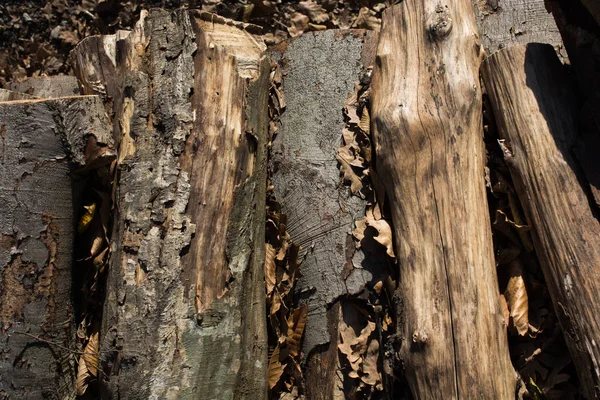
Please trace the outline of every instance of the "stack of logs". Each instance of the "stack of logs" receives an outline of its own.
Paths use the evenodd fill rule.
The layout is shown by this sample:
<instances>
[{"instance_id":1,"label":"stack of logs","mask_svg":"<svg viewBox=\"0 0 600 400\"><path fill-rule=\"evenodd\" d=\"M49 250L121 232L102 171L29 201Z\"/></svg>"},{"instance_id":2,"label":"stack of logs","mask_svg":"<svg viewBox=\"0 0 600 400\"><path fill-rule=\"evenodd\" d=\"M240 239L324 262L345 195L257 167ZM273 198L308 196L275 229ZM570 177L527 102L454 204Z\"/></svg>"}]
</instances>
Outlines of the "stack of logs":
<instances>
[{"instance_id":1,"label":"stack of logs","mask_svg":"<svg viewBox=\"0 0 600 400\"><path fill-rule=\"evenodd\" d=\"M273 340L265 297L265 206L270 190L287 218L278 219L299 249L300 277L295 283L293 304L308 313L301 350L303 379L297 379L308 399L359 398L363 393L391 392L404 383L415 398L513 399L522 386L511 362L497 276L485 180L486 154L483 138L481 75L500 137L499 144L531 231L533 243L586 399L600 397L600 222L591 173L572 152L582 141L578 100L566 70L550 44L512 45L485 57L472 5L468 0L449 2L407 0L384 11L381 33L360 30L312 32L267 50L257 27L201 12L152 10L129 32L87 38L73 51L75 77L37 78L0 90L0 319L0 398L73 398L78 395L133 399L161 398L267 398L269 388L293 390L266 375L274 363L284 371L286 335L275 338L278 360L272 360ZM275 92L278 104L277 121L270 107ZM277 308L281 323L293 312ZM281 284L280 270L266 273Z\"/></svg>"}]
</instances>

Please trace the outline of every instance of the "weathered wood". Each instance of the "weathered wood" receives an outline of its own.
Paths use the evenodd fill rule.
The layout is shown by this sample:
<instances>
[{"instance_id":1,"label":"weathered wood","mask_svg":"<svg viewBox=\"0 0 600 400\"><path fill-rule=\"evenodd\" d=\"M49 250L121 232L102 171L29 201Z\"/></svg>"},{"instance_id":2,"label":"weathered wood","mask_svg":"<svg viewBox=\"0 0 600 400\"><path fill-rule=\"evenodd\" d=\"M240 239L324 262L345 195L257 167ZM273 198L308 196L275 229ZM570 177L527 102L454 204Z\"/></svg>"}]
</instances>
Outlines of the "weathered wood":
<instances>
[{"instance_id":1,"label":"weathered wood","mask_svg":"<svg viewBox=\"0 0 600 400\"><path fill-rule=\"evenodd\" d=\"M75 168L83 167L93 162L91 156L109 156L108 151L90 152L100 146L108 150L112 140L101 101L96 95L49 100L26 100L0 103L0 132L1 138L0 177L0 317L2 324L0 335L0 397L36 399L74 399L75 359L74 351L75 329L72 303L71 272L74 220L70 172Z\"/></svg>"},{"instance_id":2,"label":"weathered wood","mask_svg":"<svg viewBox=\"0 0 600 400\"><path fill-rule=\"evenodd\" d=\"M0 102L12 101L17 100L23 100L35 98L32 96L27 94L9 90L5 89L0 89Z\"/></svg>"},{"instance_id":3,"label":"weathered wood","mask_svg":"<svg viewBox=\"0 0 600 400\"><path fill-rule=\"evenodd\" d=\"M349 188L342 184L337 157L345 124L343 110L345 102L354 91L354 86L368 67L373 64L377 33L359 30L330 31L309 33L283 43L272 50L272 58L281 62L284 77L282 86L286 108L280 119L281 125L273 144L271 164L273 171L272 180L275 196L288 218L287 228L293 242L301 246L301 277L296 284L295 293L302 303L308 304L308 317L302 348L306 358L305 382L308 397L312 399L343 398L344 392L338 357L340 340L337 327L341 319L340 302L345 297L361 293L369 282L376 282L387 272L385 249L381 257L369 256L357 247L352 235L356 220L364 218L366 201L351 194Z\"/></svg>"},{"instance_id":4,"label":"weathered wood","mask_svg":"<svg viewBox=\"0 0 600 400\"><path fill-rule=\"evenodd\" d=\"M446 3L430 1L406 0L402 3L385 11L372 84L372 130L374 134L377 172L384 184L392 213L396 253L400 266L400 275L397 293L398 336L401 341L399 357L404 366L407 379L415 398L513 398L517 378L510 361L504 324L501 314L484 180L485 151L481 133L481 95L478 76L483 50L479 43L471 3L465 0Z\"/></svg>"},{"instance_id":5,"label":"weathered wood","mask_svg":"<svg viewBox=\"0 0 600 400\"><path fill-rule=\"evenodd\" d=\"M149 398L266 398L267 345L263 267L264 253L267 106L269 63L263 54L265 47L260 39L252 34L252 27L207 14L184 10L173 12L152 10L131 33L108 49L103 46L82 46L75 49L76 71L84 90L103 94L111 107L119 145L117 208L103 325L100 342L110 368L106 396L110 398L144 399ZM117 71L118 78L112 75L99 71ZM108 38L95 38L96 43L105 43ZM112 65L96 65L96 60Z\"/></svg>"},{"instance_id":6,"label":"weathered wood","mask_svg":"<svg viewBox=\"0 0 600 400\"><path fill-rule=\"evenodd\" d=\"M501 137L506 140L503 144L504 157L510 169L520 199L529 221L532 225L534 242L550 292L586 397L593 398L600 396L600 352L598 345L600 338L600 225L592 208L593 202L581 185L581 175L572 151L577 139L576 116L577 104L562 66L549 46L531 44L507 49L491 56L484 62L482 71Z\"/></svg>"},{"instance_id":7,"label":"weathered wood","mask_svg":"<svg viewBox=\"0 0 600 400\"><path fill-rule=\"evenodd\" d=\"M75 96L81 94L78 83L77 78L73 76L51 76L49 77L41 77L29 78L21 82L12 82L8 84L8 89L13 91L27 94L35 97L44 98L54 98Z\"/></svg>"},{"instance_id":8,"label":"weathered wood","mask_svg":"<svg viewBox=\"0 0 600 400\"><path fill-rule=\"evenodd\" d=\"M563 48L560 32L553 17L546 8L544 0L471 0L473 4L481 41L487 53L490 54L502 48L517 44L524 44L532 42L547 43L553 45L559 54L566 60L566 53Z\"/></svg>"}]
</instances>

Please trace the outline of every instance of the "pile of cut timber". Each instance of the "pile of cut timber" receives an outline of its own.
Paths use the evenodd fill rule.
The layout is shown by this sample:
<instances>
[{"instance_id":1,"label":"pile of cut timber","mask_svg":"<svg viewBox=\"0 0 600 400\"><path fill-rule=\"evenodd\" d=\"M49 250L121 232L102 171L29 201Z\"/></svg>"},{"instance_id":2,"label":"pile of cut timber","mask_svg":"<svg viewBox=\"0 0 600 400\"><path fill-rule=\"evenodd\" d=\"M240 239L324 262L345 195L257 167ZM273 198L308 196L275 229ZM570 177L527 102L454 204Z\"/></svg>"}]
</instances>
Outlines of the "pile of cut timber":
<instances>
[{"instance_id":1,"label":"pile of cut timber","mask_svg":"<svg viewBox=\"0 0 600 400\"><path fill-rule=\"evenodd\" d=\"M477 20L483 9L467 0L448 2L407 0L384 11L381 31L347 30L311 32L267 49L259 27L192 10L143 12L133 31L86 38L73 51L75 77L35 78L0 89L0 319L0 398L248 399L263 398L351 399L400 397L510 399L527 391L511 361L498 280L486 186L486 151L483 138L482 92L486 91L500 137L499 144L530 228L534 246L585 398L600 397L600 223L596 188L588 186L591 148L582 149L578 97L554 45L521 43L523 38L490 35L491 20ZM478 36L483 32L488 57Z\"/></svg>"}]
</instances>

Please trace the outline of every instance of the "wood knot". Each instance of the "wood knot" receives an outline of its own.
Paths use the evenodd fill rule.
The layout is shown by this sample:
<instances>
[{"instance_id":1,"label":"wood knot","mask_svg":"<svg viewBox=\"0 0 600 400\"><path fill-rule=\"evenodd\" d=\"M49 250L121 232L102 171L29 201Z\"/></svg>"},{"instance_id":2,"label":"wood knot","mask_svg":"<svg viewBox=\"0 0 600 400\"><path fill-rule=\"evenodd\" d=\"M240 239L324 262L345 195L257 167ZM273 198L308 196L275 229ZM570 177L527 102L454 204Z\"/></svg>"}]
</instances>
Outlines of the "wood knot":
<instances>
[{"instance_id":1,"label":"wood knot","mask_svg":"<svg viewBox=\"0 0 600 400\"><path fill-rule=\"evenodd\" d=\"M428 30L430 35L433 40L441 40L448 36L452 29L452 20L448 6L444 5L438 5L436 8L434 13L430 16L428 24Z\"/></svg>"},{"instance_id":2,"label":"wood knot","mask_svg":"<svg viewBox=\"0 0 600 400\"><path fill-rule=\"evenodd\" d=\"M423 331L421 330L418 330L414 331L412 336L411 351L414 351L413 352L422 350L427 343L429 339L427 334Z\"/></svg>"}]
</instances>

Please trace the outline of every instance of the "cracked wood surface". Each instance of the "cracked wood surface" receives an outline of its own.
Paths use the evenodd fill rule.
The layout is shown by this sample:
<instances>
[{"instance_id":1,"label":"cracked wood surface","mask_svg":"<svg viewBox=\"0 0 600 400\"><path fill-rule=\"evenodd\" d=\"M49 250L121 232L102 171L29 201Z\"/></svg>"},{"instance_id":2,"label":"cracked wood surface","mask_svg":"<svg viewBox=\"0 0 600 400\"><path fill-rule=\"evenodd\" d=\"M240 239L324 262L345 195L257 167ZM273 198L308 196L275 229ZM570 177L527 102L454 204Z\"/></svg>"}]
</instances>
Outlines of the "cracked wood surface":
<instances>
[{"instance_id":1,"label":"cracked wood surface","mask_svg":"<svg viewBox=\"0 0 600 400\"><path fill-rule=\"evenodd\" d=\"M94 145L110 146L112 140L101 100L94 95L50 100L25 100L0 103L0 132L1 138L0 177L0 318L3 327L0 334L0 397L36 399L74 399L75 357L69 349L74 347L75 329L71 298L71 273L73 232L75 226L71 172L75 168L84 167L88 163L86 148L91 139Z\"/></svg>"},{"instance_id":2,"label":"cracked wood surface","mask_svg":"<svg viewBox=\"0 0 600 400\"><path fill-rule=\"evenodd\" d=\"M401 343L399 355L412 393L417 398L514 398L516 386L516 374L510 362L505 327L501 313L484 179L485 152L482 134L481 94L478 73L483 51L479 43L471 3L467 0L444 2L407 0L385 11L372 81L372 129L374 133L377 174L383 180L392 213L396 254L401 268L397 293L397 330Z\"/></svg>"},{"instance_id":3,"label":"cracked wood surface","mask_svg":"<svg viewBox=\"0 0 600 400\"><path fill-rule=\"evenodd\" d=\"M590 193L582 188L581 170L572 152L577 140L577 105L567 74L549 46L531 44L503 50L486 59L482 71L501 137L506 140L503 145L504 156L516 186L517 192L529 222L532 226L534 243L564 335L579 375L584 394L588 399L600 396L600 326L598 318L600 311L600 230L596 205Z\"/></svg>"},{"instance_id":4,"label":"cracked wood surface","mask_svg":"<svg viewBox=\"0 0 600 400\"><path fill-rule=\"evenodd\" d=\"M252 34L254 27L204 13L184 10L174 11L153 10L144 15L132 33L120 33L115 37L88 38L75 51L76 73L85 92L104 94L111 112L119 146L117 211L100 348L110 368L105 397L135 399L158 398L217 398L221 399L266 398L267 343L263 268L264 260L267 103L269 68L262 41Z\"/></svg>"}]
</instances>

